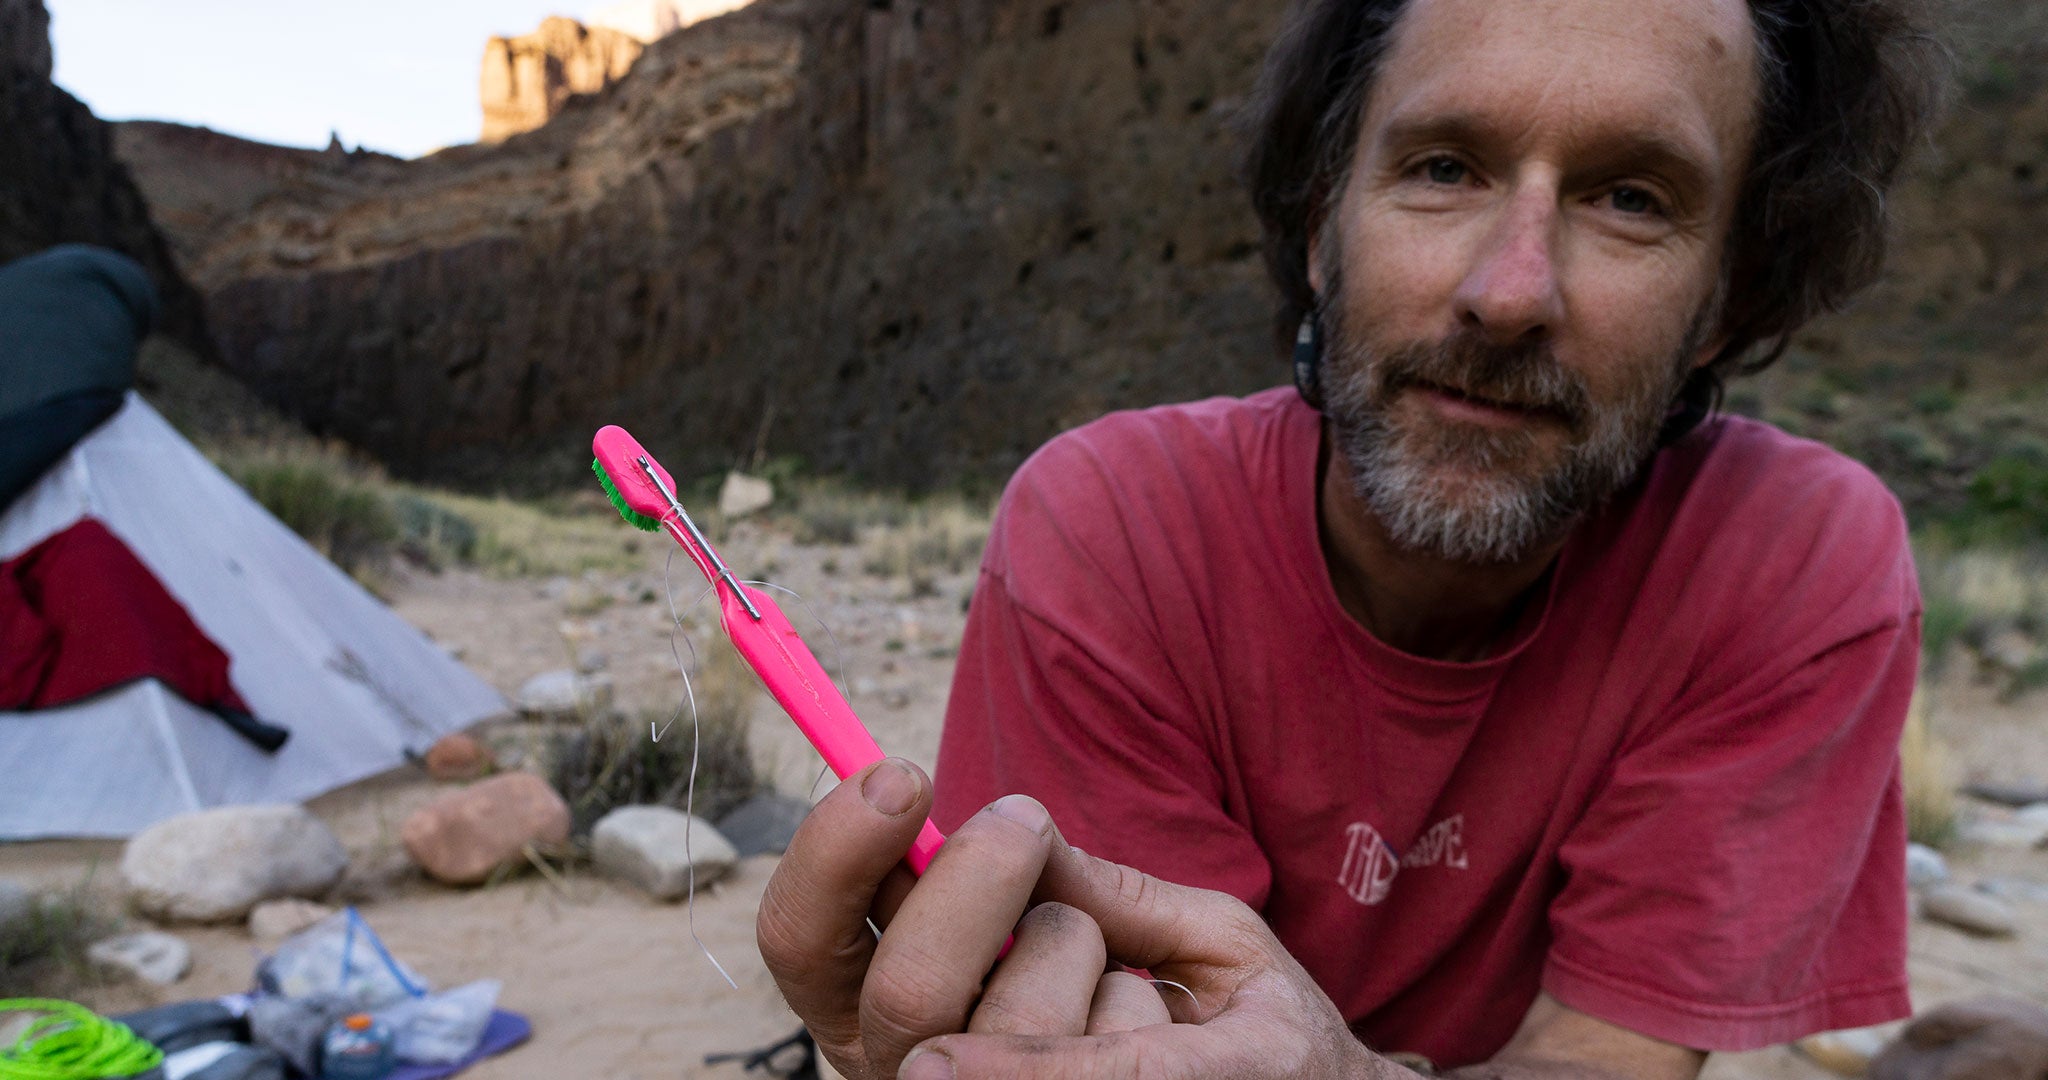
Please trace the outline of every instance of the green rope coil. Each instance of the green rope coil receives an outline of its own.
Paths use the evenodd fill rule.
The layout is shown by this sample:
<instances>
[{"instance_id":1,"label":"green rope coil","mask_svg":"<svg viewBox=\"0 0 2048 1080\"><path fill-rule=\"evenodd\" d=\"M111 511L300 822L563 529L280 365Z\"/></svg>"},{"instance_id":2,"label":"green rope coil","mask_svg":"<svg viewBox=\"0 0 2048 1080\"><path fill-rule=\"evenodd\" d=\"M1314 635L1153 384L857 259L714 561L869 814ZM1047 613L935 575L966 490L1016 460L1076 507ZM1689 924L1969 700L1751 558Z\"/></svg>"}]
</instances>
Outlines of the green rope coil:
<instances>
[{"instance_id":1,"label":"green rope coil","mask_svg":"<svg viewBox=\"0 0 2048 1080\"><path fill-rule=\"evenodd\" d=\"M125 1025L101 1017L76 1003L52 999L0 999L0 1012L30 1012L47 1014L33 1021L12 1046L0 1047L0 1080L94 1080L111 1077L129 1077L157 1066L164 1057L159 1049L138 1037Z\"/></svg>"}]
</instances>

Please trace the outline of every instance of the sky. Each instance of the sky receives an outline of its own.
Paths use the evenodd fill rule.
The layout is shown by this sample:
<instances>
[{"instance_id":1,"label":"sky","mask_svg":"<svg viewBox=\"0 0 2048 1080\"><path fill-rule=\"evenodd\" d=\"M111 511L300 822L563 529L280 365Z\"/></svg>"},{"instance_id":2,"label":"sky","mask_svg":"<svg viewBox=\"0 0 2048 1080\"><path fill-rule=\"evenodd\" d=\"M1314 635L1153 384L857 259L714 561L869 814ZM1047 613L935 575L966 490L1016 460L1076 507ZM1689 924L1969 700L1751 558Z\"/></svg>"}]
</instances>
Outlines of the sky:
<instances>
[{"instance_id":1,"label":"sky","mask_svg":"<svg viewBox=\"0 0 2048 1080\"><path fill-rule=\"evenodd\" d=\"M477 138L481 124L478 84L483 46L491 34L525 34L551 13L581 17L604 4L582 0L164 0L45 0L51 13L56 82L106 120L162 118L272 143L322 149L336 132L344 144L410 157Z\"/></svg>"}]
</instances>

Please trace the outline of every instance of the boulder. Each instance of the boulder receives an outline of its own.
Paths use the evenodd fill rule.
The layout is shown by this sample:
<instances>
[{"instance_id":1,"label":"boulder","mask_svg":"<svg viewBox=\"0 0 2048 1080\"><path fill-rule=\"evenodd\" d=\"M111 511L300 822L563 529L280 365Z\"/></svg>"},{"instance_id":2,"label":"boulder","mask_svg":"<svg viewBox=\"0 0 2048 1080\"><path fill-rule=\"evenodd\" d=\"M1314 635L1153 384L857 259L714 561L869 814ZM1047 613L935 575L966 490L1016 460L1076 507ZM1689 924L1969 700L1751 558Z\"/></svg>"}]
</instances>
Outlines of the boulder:
<instances>
[{"instance_id":1,"label":"boulder","mask_svg":"<svg viewBox=\"0 0 2048 1080\"><path fill-rule=\"evenodd\" d=\"M481 884L502 866L519 860L526 845L549 846L567 842L571 818L567 804L542 778L530 773L513 771L442 796L409 816L400 832L405 851L431 876L447 885Z\"/></svg>"},{"instance_id":2,"label":"boulder","mask_svg":"<svg viewBox=\"0 0 2048 1080\"><path fill-rule=\"evenodd\" d=\"M436 780L473 780L488 772L494 764L491 754L480 742L470 735L458 732L447 735L436 741L425 754L423 764L429 775Z\"/></svg>"},{"instance_id":3,"label":"boulder","mask_svg":"<svg viewBox=\"0 0 2048 1080\"><path fill-rule=\"evenodd\" d=\"M770 791L757 794L744 801L716 822L717 828L742 857L760 854L779 854L785 851L796 830L811 809L809 802L776 792Z\"/></svg>"},{"instance_id":4,"label":"boulder","mask_svg":"<svg viewBox=\"0 0 2048 1080\"><path fill-rule=\"evenodd\" d=\"M2008 905L1992 896L1954 883L1946 883L1927 889L1923 894L1922 916L1980 936L2009 937L2016 932L2015 914Z\"/></svg>"},{"instance_id":5,"label":"boulder","mask_svg":"<svg viewBox=\"0 0 2048 1080\"><path fill-rule=\"evenodd\" d=\"M666 806L630 806L613 810L598 822L592 834L594 860L601 870L631 882L661 900L681 899L690 889L694 865L694 884L699 889L727 874L739 859L733 845L709 823Z\"/></svg>"},{"instance_id":6,"label":"boulder","mask_svg":"<svg viewBox=\"0 0 2048 1080\"><path fill-rule=\"evenodd\" d=\"M192 965L190 947L177 937L162 932L146 931L121 935L94 943L87 949L87 956L93 963L123 971L144 981L158 985L170 985L183 978Z\"/></svg>"},{"instance_id":7,"label":"boulder","mask_svg":"<svg viewBox=\"0 0 2048 1080\"><path fill-rule=\"evenodd\" d=\"M150 826L127 841L120 867L135 908L144 914L163 920L228 921L242 919L256 903L270 899L319 896L338 881L348 866L348 855L337 838L319 819L297 805L262 805L218 808L181 815Z\"/></svg>"},{"instance_id":8,"label":"boulder","mask_svg":"<svg viewBox=\"0 0 2048 1080\"><path fill-rule=\"evenodd\" d=\"M286 899L265 902L257 905L249 915L248 928L253 936L264 941L280 941L334 914L336 909L326 905L304 900Z\"/></svg>"},{"instance_id":9,"label":"boulder","mask_svg":"<svg viewBox=\"0 0 2048 1080\"><path fill-rule=\"evenodd\" d=\"M527 680L520 688L516 696L516 706L522 714L543 719L573 719L609 710L612 699L612 682L609 676L601 674L582 675L572 670L564 669L542 673Z\"/></svg>"},{"instance_id":10,"label":"boulder","mask_svg":"<svg viewBox=\"0 0 2048 1080\"><path fill-rule=\"evenodd\" d=\"M719 511L726 519L736 519L764 510L774 502L773 486L768 480L733 471L728 473L720 488L719 497Z\"/></svg>"}]
</instances>

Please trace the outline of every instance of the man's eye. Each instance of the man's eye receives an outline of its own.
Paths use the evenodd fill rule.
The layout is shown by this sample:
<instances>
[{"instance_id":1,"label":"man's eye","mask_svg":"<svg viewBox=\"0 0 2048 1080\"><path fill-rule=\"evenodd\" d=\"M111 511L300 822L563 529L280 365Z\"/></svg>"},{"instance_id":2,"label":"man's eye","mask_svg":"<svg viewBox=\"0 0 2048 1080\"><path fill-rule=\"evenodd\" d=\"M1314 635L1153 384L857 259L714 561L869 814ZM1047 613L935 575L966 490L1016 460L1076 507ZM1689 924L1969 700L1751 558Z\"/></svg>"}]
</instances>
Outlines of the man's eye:
<instances>
[{"instance_id":1,"label":"man's eye","mask_svg":"<svg viewBox=\"0 0 2048 1080\"><path fill-rule=\"evenodd\" d=\"M1625 214L1652 215L1662 213L1662 205L1656 197L1644 189L1635 187L1620 187L1611 192L1612 206Z\"/></svg>"},{"instance_id":2,"label":"man's eye","mask_svg":"<svg viewBox=\"0 0 2048 1080\"><path fill-rule=\"evenodd\" d=\"M1461 183L1467 178L1468 172L1464 164L1454 158L1438 156L1430 159L1424 163L1424 173L1429 180L1434 183L1453 185Z\"/></svg>"}]
</instances>

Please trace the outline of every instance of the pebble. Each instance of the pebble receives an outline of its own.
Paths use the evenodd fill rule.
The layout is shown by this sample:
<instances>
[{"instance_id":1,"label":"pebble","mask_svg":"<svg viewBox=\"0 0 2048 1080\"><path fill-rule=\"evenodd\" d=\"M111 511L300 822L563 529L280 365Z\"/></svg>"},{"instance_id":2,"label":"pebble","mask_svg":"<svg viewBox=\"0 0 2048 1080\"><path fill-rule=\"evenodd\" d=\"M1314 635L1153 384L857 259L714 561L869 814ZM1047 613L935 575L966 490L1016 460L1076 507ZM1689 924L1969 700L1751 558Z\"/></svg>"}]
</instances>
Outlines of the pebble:
<instances>
[{"instance_id":1,"label":"pebble","mask_svg":"<svg viewBox=\"0 0 2048 1080\"><path fill-rule=\"evenodd\" d=\"M437 780L454 781L475 779L489 771L494 764L490 751L473 737L465 733L457 732L443 736L430 747L423 758L423 764L430 777Z\"/></svg>"},{"instance_id":2,"label":"pebble","mask_svg":"<svg viewBox=\"0 0 2048 1080\"><path fill-rule=\"evenodd\" d=\"M145 931L117 936L94 943L87 950L88 959L97 964L122 970L144 981L158 985L170 985L182 979L191 967L191 950L187 944L173 935L156 931Z\"/></svg>"},{"instance_id":3,"label":"pebble","mask_svg":"<svg viewBox=\"0 0 2048 1080\"><path fill-rule=\"evenodd\" d=\"M2008 784L1979 783L1970 785L1964 790L1967 794L1982 800L2013 808L2025 807L2033 804L2048 803L2048 786L2034 780Z\"/></svg>"},{"instance_id":4,"label":"pebble","mask_svg":"<svg viewBox=\"0 0 2048 1080\"><path fill-rule=\"evenodd\" d=\"M1923 895L1922 916L1974 934L1991 937L2010 937L2016 932L2016 921L2013 911L2006 903L1990 895L1953 883L1947 883L1928 888Z\"/></svg>"},{"instance_id":5,"label":"pebble","mask_svg":"<svg viewBox=\"0 0 2048 1080\"><path fill-rule=\"evenodd\" d=\"M1909 888L1922 889L1948 880L1950 876L1945 860L1941 854L1930 847L1917 843L1909 843L1907 851L1906 870Z\"/></svg>"},{"instance_id":6,"label":"pebble","mask_svg":"<svg viewBox=\"0 0 2048 1080\"><path fill-rule=\"evenodd\" d=\"M573 719L586 714L602 713L609 709L613 695L613 682L607 674L581 675L571 670L557 670L543 673L528 679L520 688L515 697L516 706L521 713L544 718Z\"/></svg>"},{"instance_id":7,"label":"pebble","mask_svg":"<svg viewBox=\"0 0 2048 1080\"><path fill-rule=\"evenodd\" d=\"M2048 840L2048 821L2037 818L2023 821L2016 815L2002 818L1980 818L1964 822L1959 831L1959 838L1967 843L2004 848L2034 848Z\"/></svg>"},{"instance_id":8,"label":"pebble","mask_svg":"<svg viewBox=\"0 0 2048 1080\"><path fill-rule=\"evenodd\" d=\"M692 885L700 889L731 872L739 857L732 844L711 823L666 806L629 806L615 809L597 822L591 833L593 860L601 870L635 884L660 900L671 901L685 897Z\"/></svg>"},{"instance_id":9,"label":"pebble","mask_svg":"<svg viewBox=\"0 0 2048 1080\"><path fill-rule=\"evenodd\" d=\"M1871 1062L1889 1041L1897 1028L1897 1023L1877 1026L1818 1033L1799 1040L1793 1044L1797 1051L1829 1071L1845 1077L1861 1077L1865 1075Z\"/></svg>"},{"instance_id":10,"label":"pebble","mask_svg":"<svg viewBox=\"0 0 2048 1080\"><path fill-rule=\"evenodd\" d=\"M772 791L751 796L718 820L715 825L742 857L763 854L779 854L785 851L796 830L812 808L807 801Z\"/></svg>"}]
</instances>

